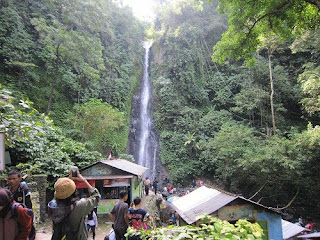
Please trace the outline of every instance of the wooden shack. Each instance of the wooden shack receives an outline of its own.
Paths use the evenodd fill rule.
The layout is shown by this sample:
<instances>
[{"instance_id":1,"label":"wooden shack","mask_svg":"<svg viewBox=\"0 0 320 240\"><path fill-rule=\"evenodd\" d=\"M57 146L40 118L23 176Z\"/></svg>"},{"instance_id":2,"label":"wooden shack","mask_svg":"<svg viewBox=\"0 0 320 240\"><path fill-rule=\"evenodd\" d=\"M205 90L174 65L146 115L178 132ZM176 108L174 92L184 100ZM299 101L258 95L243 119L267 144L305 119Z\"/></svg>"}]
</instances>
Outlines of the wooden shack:
<instances>
[{"instance_id":1,"label":"wooden shack","mask_svg":"<svg viewBox=\"0 0 320 240\"><path fill-rule=\"evenodd\" d=\"M126 160L120 159L115 159L113 160L109 160L101 161L89 166L79 170L81 174L91 185L96 187L99 191L101 195L101 199L98 206L98 214L106 214L110 212L112 208L117 202L119 199L119 195L120 191L125 190L129 193L128 201L128 205L136 196L142 197L143 191L143 175L148 169L139 165ZM81 184L77 183L78 194L82 196L87 194L87 189Z\"/></svg>"}]
</instances>

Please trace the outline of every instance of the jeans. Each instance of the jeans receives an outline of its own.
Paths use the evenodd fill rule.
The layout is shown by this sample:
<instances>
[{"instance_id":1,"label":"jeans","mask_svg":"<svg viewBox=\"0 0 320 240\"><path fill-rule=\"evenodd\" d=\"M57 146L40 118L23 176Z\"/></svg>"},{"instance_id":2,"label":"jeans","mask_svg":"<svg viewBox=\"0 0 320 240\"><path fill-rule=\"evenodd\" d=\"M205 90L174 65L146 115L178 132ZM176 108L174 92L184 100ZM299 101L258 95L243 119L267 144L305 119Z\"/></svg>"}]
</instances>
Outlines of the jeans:
<instances>
[{"instance_id":1,"label":"jeans","mask_svg":"<svg viewBox=\"0 0 320 240\"><path fill-rule=\"evenodd\" d=\"M91 228L93 235L93 239L95 239L95 225L91 226L88 224L87 223L87 228L88 232L90 228Z\"/></svg>"}]
</instances>

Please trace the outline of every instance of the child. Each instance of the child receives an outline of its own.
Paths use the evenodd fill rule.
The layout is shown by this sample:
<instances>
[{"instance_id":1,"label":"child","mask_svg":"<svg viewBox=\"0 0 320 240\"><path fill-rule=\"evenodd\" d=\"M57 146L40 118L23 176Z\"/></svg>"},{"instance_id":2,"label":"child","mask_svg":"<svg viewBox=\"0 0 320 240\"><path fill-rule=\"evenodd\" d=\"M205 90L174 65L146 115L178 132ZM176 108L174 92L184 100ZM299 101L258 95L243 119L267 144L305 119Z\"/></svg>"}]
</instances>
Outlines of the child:
<instances>
[{"instance_id":1,"label":"child","mask_svg":"<svg viewBox=\"0 0 320 240\"><path fill-rule=\"evenodd\" d=\"M91 210L87 216L86 223L88 231L91 229L91 230L93 234L93 240L95 239L95 230L98 226L97 216L96 215L95 211Z\"/></svg>"}]
</instances>

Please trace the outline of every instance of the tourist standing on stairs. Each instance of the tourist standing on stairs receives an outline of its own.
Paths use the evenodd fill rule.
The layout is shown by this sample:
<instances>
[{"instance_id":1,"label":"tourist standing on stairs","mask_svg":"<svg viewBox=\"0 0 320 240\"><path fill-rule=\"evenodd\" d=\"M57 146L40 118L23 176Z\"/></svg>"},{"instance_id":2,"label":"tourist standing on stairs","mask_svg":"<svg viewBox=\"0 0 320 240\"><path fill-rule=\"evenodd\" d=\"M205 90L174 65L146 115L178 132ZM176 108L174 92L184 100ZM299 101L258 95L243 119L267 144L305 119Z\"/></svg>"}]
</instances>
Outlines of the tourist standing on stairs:
<instances>
[{"instance_id":1,"label":"tourist standing on stairs","mask_svg":"<svg viewBox=\"0 0 320 240\"><path fill-rule=\"evenodd\" d=\"M149 193L150 185L150 181L148 177L147 176L145 180L144 181L145 193L148 197Z\"/></svg>"},{"instance_id":2,"label":"tourist standing on stairs","mask_svg":"<svg viewBox=\"0 0 320 240\"><path fill-rule=\"evenodd\" d=\"M124 191L121 191L119 195L120 195L120 199L118 203L114 206L109 215L111 219L114 223L113 227L116 235L116 240L124 240L127 238L123 235L125 235L129 224L128 215L128 205L126 202L128 198L128 192Z\"/></svg>"}]
</instances>

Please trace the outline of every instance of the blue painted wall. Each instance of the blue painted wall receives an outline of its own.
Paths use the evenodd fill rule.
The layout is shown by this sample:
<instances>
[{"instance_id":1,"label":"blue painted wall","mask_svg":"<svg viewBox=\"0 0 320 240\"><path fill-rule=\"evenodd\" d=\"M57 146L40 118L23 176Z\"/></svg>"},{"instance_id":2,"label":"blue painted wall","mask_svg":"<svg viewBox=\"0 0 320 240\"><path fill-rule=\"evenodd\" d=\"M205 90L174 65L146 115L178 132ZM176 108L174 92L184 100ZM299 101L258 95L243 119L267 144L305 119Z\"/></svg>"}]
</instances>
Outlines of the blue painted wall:
<instances>
[{"instance_id":1,"label":"blue painted wall","mask_svg":"<svg viewBox=\"0 0 320 240\"><path fill-rule=\"evenodd\" d=\"M256 219L259 220L264 220L268 221L269 237L270 240L283 240L282 226L281 221L281 215L269 212L259 212Z\"/></svg>"}]
</instances>

